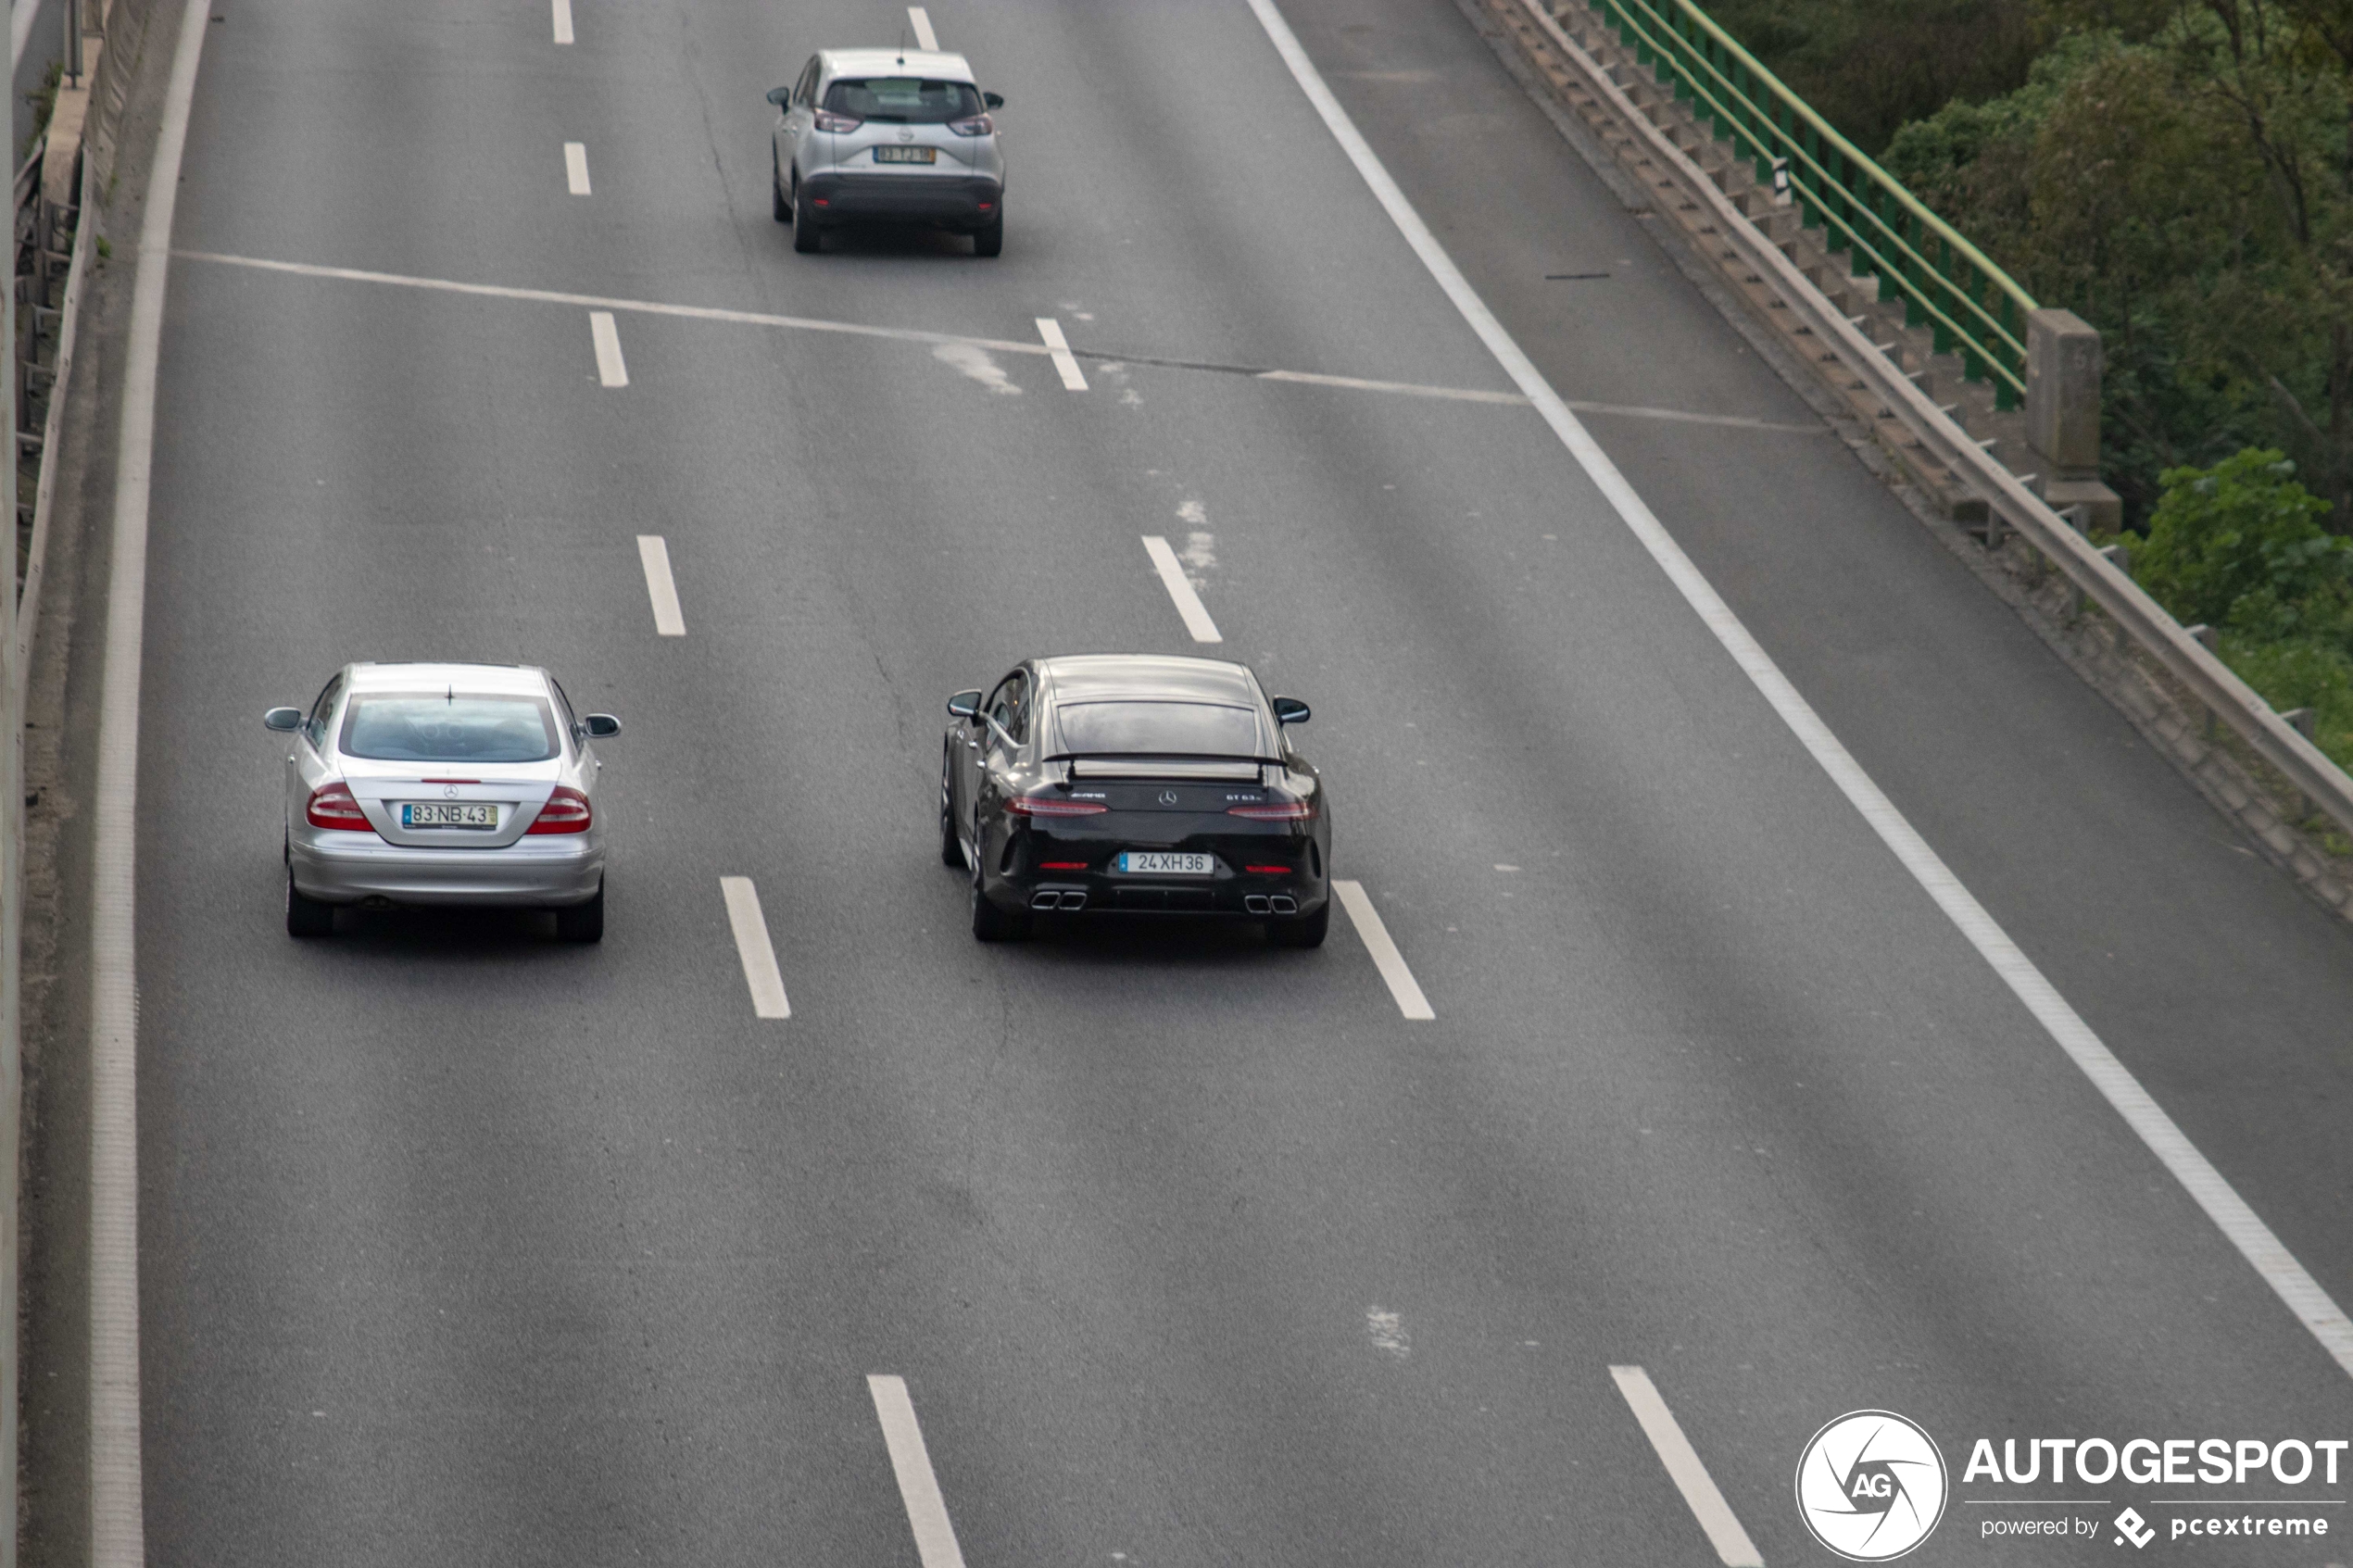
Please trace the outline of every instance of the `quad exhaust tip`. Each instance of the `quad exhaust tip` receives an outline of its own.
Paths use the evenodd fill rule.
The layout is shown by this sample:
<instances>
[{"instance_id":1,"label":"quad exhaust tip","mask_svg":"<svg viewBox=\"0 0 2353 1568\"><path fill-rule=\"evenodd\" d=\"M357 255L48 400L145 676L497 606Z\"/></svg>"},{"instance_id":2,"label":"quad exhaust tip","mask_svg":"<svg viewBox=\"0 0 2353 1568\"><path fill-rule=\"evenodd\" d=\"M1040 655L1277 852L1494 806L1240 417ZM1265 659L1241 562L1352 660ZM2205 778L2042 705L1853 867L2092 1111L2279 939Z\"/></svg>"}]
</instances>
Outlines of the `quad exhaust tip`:
<instances>
[{"instance_id":1,"label":"quad exhaust tip","mask_svg":"<svg viewBox=\"0 0 2353 1568\"><path fill-rule=\"evenodd\" d=\"M1269 901L1272 913L1278 915L1290 915L1297 913L1297 904L1291 897L1283 895L1275 895Z\"/></svg>"},{"instance_id":2,"label":"quad exhaust tip","mask_svg":"<svg viewBox=\"0 0 2353 1568\"><path fill-rule=\"evenodd\" d=\"M1083 891L1043 890L1034 895L1029 907L1036 911L1057 911L1075 912L1085 909L1089 895Z\"/></svg>"},{"instance_id":3,"label":"quad exhaust tip","mask_svg":"<svg viewBox=\"0 0 2353 1568\"><path fill-rule=\"evenodd\" d=\"M1262 895L1247 895L1244 901L1246 912L1255 915L1265 915L1271 912L1271 905L1268 897Z\"/></svg>"}]
</instances>

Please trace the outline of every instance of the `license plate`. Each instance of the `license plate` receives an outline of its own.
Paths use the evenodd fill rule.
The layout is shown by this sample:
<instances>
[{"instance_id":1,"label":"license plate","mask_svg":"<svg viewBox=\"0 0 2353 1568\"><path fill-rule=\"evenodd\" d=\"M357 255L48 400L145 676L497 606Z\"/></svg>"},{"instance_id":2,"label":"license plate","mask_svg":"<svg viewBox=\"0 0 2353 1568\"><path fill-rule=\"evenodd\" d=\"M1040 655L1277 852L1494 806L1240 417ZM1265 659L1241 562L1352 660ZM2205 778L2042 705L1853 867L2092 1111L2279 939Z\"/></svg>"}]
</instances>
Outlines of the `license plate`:
<instances>
[{"instance_id":1,"label":"license plate","mask_svg":"<svg viewBox=\"0 0 2353 1568\"><path fill-rule=\"evenodd\" d=\"M495 830L497 824L497 806L489 803L438 802L434 803L405 803L400 806L400 824L405 829L453 829Z\"/></svg>"},{"instance_id":2,"label":"license plate","mask_svg":"<svg viewBox=\"0 0 2353 1568\"><path fill-rule=\"evenodd\" d=\"M875 161L879 163L931 164L936 162L937 149L930 146L900 145L878 145L874 149Z\"/></svg>"},{"instance_id":3,"label":"license plate","mask_svg":"<svg viewBox=\"0 0 2353 1568\"><path fill-rule=\"evenodd\" d=\"M1161 852L1123 852L1116 857L1115 864L1117 872L1132 874L1194 876L1208 876L1214 873L1214 859L1210 854Z\"/></svg>"}]
</instances>

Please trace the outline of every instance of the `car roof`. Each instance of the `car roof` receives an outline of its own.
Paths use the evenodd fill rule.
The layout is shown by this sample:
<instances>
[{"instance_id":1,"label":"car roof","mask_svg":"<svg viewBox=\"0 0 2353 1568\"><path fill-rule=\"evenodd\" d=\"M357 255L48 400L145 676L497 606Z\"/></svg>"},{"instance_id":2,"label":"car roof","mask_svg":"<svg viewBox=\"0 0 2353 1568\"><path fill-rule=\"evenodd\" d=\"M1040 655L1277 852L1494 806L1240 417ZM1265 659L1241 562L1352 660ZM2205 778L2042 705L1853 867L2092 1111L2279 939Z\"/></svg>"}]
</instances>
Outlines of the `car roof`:
<instances>
[{"instance_id":1,"label":"car roof","mask_svg":"<svg viewBox=\"0 0 2353 1568\"><path fill-rule=\"evenodd\" d=\"M467 662L361 663L351 666L351 686L353 691L409 691L460 688L472 694L520 693L542 696L547 687L545 672L535 667Z\"/></svg>"},{"instance_id":2,"label":"car roof","mask_svg":"<svg viewBox=\"0 0 2353 1568\"><path fill-rule=\"evenodd\" d=\"M912 76L973 83L975 79L968 62L961 54L913 49L865 48L821 51L821 76L827 81L842 76Z\"/></svg>"},{"instance_id":3,"label":"car roof","mask_svg":"<svg viewBox=\"0 0 2353 1568\"><path fill-rule=\"evenodd\" d=\"M1052 658L1038 661L1057 704L1099 700L1133 699L1205 701L1258 709L1263 699L1254 678L1245 665L1228 661L1191 657L1148 655L1087 655Z\"/></svg>"}]
</instances>

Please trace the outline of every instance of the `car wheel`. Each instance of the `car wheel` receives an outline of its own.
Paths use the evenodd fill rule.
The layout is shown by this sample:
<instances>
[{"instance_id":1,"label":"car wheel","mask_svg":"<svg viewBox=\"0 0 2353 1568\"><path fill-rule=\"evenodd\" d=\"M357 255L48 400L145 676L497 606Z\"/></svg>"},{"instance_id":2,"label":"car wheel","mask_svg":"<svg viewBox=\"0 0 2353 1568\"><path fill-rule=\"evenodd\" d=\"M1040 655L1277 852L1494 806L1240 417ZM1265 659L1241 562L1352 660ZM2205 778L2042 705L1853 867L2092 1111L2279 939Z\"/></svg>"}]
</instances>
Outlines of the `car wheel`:
<instances>
[{"instance_id":1,"label":"car wheel","mask_svg":"<svg viewBox=\"0 0 2353 1568\"><path fill-rule=\"evenodd\" d=\"M778 223L790 223L793 219L793 210L786 191L780 169L776 165L772 154L772 217Z\"/></svg>"},{"instance_id":2,"label":"car wheel","mask_svg":"<svg viewBox=\"0 0 2353 1568\"><path fill-rule=\"evenodd\" d=\"M1277 947L1308 949L1321 947L1327 938L1329 922L1330 907L1329 901L1308 916L1267 922L1266 934L1270 945Z\"/></svg>"},{"instance_id":3,"label":"car wheel","mask_svg":"<svg viewBox=\"0 0 2353 1568\"><path fill-rule=\"evenodd\" d=\"M965 861L952 815L952 792L950 786L950 760L944 748L939 807L940 852L943 865L960 870L965 869Z\"/></svg>"},{"instance_id":4,"label":"car wheel","mask_svg":"<svg viewBox=\"0 0 2353 1568\"><path fill-rule=\"evenodd\" d=\"M302 895L296 886L290 870L286 884L285 920L288 935L298 938L308 938L332 935L333 931L333 905Z\"/></svg>"},{"instance_id":5,"label":"car wheel","mask_svg":"<svg viewBox=\"0 0 2353 1568\"><path fill-rule=\"evenodd\" d=\"M794 227L794 250L800 254L816 254L822 250L822 232L811 207L795 182L792 202L792 223Z\"/></svg>"},{"instance_id":6,"label":"car wheel","mask_svg":"<svg viewBox=\"0 0 2353 1568\"><path fill-rule=\"evenodd\" d=\"M975 938L985 943L1019 940L1028 935L1029 922L1026 911L1009 913L1000 909L984 896L982 872L976 860L970 873L970 891L972 927Z\"/></svg>"},{"instance_id":7,"label":"car wheel","mask_svg":"<svg viewBox=\"0 0 2353 1568\"><path fill-rule=\"evenodd\" d=\"M555 911L558 940L573 943L590 944L600 942L604 929L604 886L601 878L596 894L585 903L560 908Z\"/></svg>"},{"instance_id":8,"label":"car wheel","mask_svg":"<svg viewBox=\"0 0 2353 1568\"><path fill-rule=\"evenodd\" d=\"M974 233L974 255L978 257L995 257L1000 256L1003 248L1004 228L1001 212L990 224Z\"/></svg>"}]
</instances>

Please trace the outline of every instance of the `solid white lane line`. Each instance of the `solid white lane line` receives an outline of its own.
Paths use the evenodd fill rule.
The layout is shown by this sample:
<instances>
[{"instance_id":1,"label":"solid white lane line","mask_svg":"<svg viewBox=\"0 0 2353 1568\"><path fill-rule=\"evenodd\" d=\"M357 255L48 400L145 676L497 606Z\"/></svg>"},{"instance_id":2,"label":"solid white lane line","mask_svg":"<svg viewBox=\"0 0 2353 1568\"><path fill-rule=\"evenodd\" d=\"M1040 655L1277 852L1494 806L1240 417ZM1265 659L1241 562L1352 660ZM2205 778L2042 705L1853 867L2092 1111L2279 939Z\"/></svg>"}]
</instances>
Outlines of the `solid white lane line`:
<instances>
[{"instance_id":1,"label":"solid white lane line","mask_svg":"<svg viewBox=\"0 0 2353 1568\"><path fill-rule=\"evenodd\" d=\"M1465 280L1353 125L1270 0L1247 0L1294 78L1430 275L1705 625L1845 797L1981 956L2280 1298L2348 1374L2353 1374L2353 1321L2292 1255L1911 826L1779 669Z\"/></svg>"},{"instance_id":2,"label":"solid white lane line","mask_svg":"<svg viewBox=\"0 0 2353 1568\"><path fill-rule=\"evenodd\" d=\"M926 52L938 52L939 45L925 7L919 6L908 6L908 16L918 47Z\"/></svg>"},{"instance_id":3,"label":"solid white lane line","mask_svg":"<svg viewBox=\"0 0 2353 1568\"><path fill-rule=\"evenodd\" d=\"M867 1380L923 1568L964 1568L964 1562L903 1377L889 1374L870 1374Z\"/></svg>"},{"instance_id":4,"label":"solid white lane line","mask_svg":"<svg viewBox=\"0 0 2353 1568\"><path fill-rule=\"evenodd\" d=\"M592 333L600 383L606 388L623 387L628 385L628 378L613 315L604 311L591 312Z\"/></svg>"},{"instance_id":5,"label":"solid white lane line","mask_svg":"<svg viewBox=\"0 0 2353 1568\"><path fill-rule=\"evenodd\" d=\"M1435 1015L1369 898L1356 881L1335 880L1332 887L1405 1019L1415 1021L1430 1021Z\"/></svg>"},{"instance_id":6,"label":"solid white lane line","mask_svg":"<svg viewBox=\"0 0 2353 1568\"><path fill-rule=\"evenodd\" d=\"M154 153L141 228L123 374L97 747L92 880L90 1275L90 1562L94 1568L142 1568L145 1562L139 1342L135 894L140 696L157 383L176 197L209 0L186 0Z\"/></svg>"},{"instance_id":7,"label":"solid white lane line","mask_svg":"<svg viewBox=\"0 0 2353 1568\"><path fill-rule=\"evenodd\" d=\"M658 634L666 637L684 636L685 627L665 542L661 536L639 535L636 539Z\"/></svg>"},{"instance_id":8,"label":"solid white lane line","mask_svg":"<svg viewBox=\"0 0 2353 1568\"><path fill-rule=\"evenodd\" d=\"M1155 570L1195 642L1210 644L1222 643L1222 636L1184 572L1182 565L1164 536L1140 536Z\"/></svg>"},{"instance_id":9,"label":"solid white lane line","mask_svg":"<svg viewBox=\"0 0 2353 1568\"><path fill-rule=\"evenodd\" d=\"M571 0L552 0L554 44L560 45L568 45L574 43L574 33Z\"/></svg>"},{"instance_id":10,"label":"solid white lane line","mask_svg":"<svg viewBox=\"0 0 2353 1568\"><path fill-rule=\"evenodd\" d=\"M585 144L573 142L563 144L564 158L569 193L577 195L592 194Z\"/></svg>"},{"instance_id":11,"label":"solid white lane line","mask_svg":"<svg viewBox=\"0 0 2353 1568\"><path fill-rule=\"evenodd\" d=\"M1762 1558L1645 1372L1640 1366L1612 1366L1611 1374L1667 1472L1727 1568L1762 1568Z\"/></svg>"},{"instance_id":12,"label":"solid white lane line","mask_svg":"<svg viewBox=\"0 0 2353 1568\"><path fill-rule=\"evenodd\" d=\"M601 308L611 311L850 335L921 345L1050 358L1055 351L1042 343L997 339L775 314L462 282L192 250L174 253L182 259L325 280L362 282L515 301ZM1282 370L1263 370L1209 364L1168 363L1164 368L1242 375L1263 382L1302 384L1484 405L1528 407L1529 399L1520 393L1428 385ZM1582 411L1809 435L1825 433L1827 427L1778 424L1742 417L1698 414L1678 410L1579 402L1566 406Z\"/></svg>"},{"instance_id":13,"label":"solid white lane line","mask_svg":"<svg viewBox=\"0 0 2353 1568\"><path fill-rule=\"evenodd\" d=\"M742 876L724 876L721 883L732 931L758 1019L786 1019L790 1017L790 1008L757 892L751 880Z\"/></svg>"},{"instance_id":14,"label":"solid white lane line","mask_svg":"<svg viewBox=\"0 0 2353 1568\"><path fill-rule=\"evenodd\" d=\"M1088 391L1088 383L1076 358L1071 352L1058 320L1051 318L1035 319L1038 330L1066 390L1078 392Z\"/></svg>"}]
</instances>

